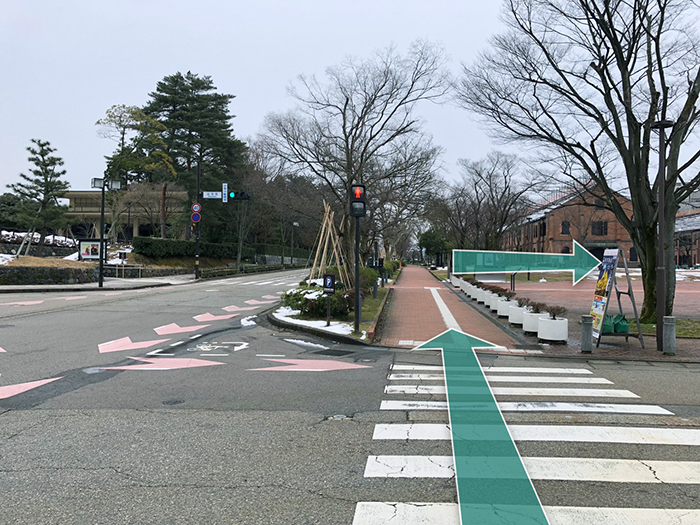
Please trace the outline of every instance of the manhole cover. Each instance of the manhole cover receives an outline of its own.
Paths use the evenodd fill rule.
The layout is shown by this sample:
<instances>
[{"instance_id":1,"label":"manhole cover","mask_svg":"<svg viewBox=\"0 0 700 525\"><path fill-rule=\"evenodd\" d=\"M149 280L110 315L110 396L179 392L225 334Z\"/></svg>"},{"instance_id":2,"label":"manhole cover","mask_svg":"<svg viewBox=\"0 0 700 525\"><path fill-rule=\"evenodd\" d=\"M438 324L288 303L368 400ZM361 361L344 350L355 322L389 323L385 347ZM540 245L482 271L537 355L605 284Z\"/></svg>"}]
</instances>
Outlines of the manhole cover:
<instances>
[{"instance_id":1,"label":"manhole cover","mask_svg":"<svg viewBox=\"0 0 700 525\"><path fill-rule=\"evenodd\" d=\"M337 350L327 349L329 350L324 350L313 352L314 354L318 354L332 356L344 356L352 354L354 352L348 351Z\"/></svg>"}]
</instances>

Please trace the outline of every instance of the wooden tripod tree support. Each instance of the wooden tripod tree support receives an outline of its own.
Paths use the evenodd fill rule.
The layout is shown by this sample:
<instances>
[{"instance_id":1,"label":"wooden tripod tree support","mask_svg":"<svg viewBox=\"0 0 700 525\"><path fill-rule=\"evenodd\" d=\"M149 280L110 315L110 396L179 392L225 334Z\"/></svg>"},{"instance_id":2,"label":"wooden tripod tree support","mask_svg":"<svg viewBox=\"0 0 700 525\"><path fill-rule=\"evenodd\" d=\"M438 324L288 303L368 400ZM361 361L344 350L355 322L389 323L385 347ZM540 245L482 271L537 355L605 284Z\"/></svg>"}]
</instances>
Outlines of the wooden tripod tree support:
<instances>
[{"instance_id":1,"label":"wooden tripod tree support","mask_svg":"<svg viewBox=\"0 0 700 525\"><path fill-rule=\"evenodd\" d=\"M324 200L324 217L317 243L313 264L311 270L309 279L322 278L326 271L327 267L334 264L339 270L339 279L349 288L352 284L349 275L345 266L341 264L341 260L345 260L334 223L334 213L328 204Z\"/></svg>"}]
</instances>

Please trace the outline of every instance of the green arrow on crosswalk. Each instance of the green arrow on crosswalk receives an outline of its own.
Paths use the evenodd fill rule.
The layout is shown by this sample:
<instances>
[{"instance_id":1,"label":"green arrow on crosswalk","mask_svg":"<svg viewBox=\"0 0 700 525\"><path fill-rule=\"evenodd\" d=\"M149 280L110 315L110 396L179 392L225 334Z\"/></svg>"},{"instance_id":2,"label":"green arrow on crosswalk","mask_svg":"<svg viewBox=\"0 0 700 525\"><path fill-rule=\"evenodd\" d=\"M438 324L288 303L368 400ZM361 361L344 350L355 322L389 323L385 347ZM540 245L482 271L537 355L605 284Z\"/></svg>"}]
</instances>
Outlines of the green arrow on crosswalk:
<instances>
[{"instance_id":1,"label":"green arrow on crosswalk","mask_svg":"<svg viewBox=\"0 0 700 525\"><path fill-rule=\"evenodd\" d=\"M442 350L444 366L459 506L462 524L499 525L547 525L548 521L480 366L473 348L495 345L457 330L451 329L416 348Z\"/></svg>"},{"instance_id":2,"label":"green arrow on crosswalk","mask_svg":"<svg viewBox=\"0 0 700 525\"><path fill-rule=\"evenodd\" d=\"M468 273L491 273L528 271L535 272L573 271L573 283L576 284L597 268L601 262L574 239L573 254L563 254L520 252L461 250L453 250L453 273L459 274Z\"/></svg>"}]
</instances>

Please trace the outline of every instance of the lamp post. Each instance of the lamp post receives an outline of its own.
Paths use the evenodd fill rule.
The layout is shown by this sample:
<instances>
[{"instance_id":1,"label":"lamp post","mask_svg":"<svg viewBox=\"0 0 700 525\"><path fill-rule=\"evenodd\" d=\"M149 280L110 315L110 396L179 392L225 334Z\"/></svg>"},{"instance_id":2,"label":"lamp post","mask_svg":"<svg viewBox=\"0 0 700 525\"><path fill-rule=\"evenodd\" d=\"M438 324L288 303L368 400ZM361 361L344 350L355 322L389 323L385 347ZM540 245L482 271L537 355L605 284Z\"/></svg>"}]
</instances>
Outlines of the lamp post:
<instances>
[{"instance_id":1,"label":"lamp post","mask_svg":"<svg viewBox=\"0 0 700 525\"><path fill-rule=\"evenodd\" d=\"M665 128L674 126L674 122L669 120L662 120L653 123L651 127L658 130L659 134L659 172L657 177L658 189L658 235L656 281L657 286L656 325L656 329L657 351L663 351L663 327L665 311L666 293L665 295L666 275L665 250L665 189L666 179L665 148L666 144L665 137Z\"/></svg>"},{"instance_id":2,"label":"lamp post","mask_svg":"<svg viewBox=\"0 0 700 525\"><path fill-rule=\"evenodd\" d=\"M118 190L121 189L121 182L114 180L108 181L103 178L93 178L91 182L91 188L101 188L101 209L100 232L99 266L98 287L103 288L104 277L103 273L104 269L104 260L106 256L104 233L105 225L105 189L108 185L110 189Z\"/></svg>"},{"instance_id":3,"label":"lamp post","mask_svg":"<svg viewBox=\"0 0 700 525\"><path fill-rule=\"evenodd\" d=\"M292 268L294 264L293 249L294 251L294 228L299 226L299 222L293 222L292 224L291 239L291 244L290 249L291 247L291 254L290 261Z\"/></svg>"}]
</instances>

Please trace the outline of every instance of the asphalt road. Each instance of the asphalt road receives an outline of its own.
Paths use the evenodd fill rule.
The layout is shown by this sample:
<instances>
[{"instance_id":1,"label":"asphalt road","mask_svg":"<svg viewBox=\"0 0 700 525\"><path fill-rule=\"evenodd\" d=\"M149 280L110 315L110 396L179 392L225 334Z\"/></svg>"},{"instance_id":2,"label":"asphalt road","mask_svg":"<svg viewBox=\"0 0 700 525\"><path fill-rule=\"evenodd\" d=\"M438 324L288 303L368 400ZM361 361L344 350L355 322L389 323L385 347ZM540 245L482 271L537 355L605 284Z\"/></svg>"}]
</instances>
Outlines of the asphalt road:
<instances>
[{"instance_id":1,"label":"asphalt road","mask_svg":"<svg viewBox=\"0 0 700 525\"><path fill-rule=\"evenodd\" d=\"M166 524L365 525L357 513L357 502L413 502L454 503L457 496L454 477L365 476L369 456L450 456L452 444L445 440L373 440L376 424L447 423L447 411L415 408L380 410L383 400L445 401L444 394L386 395L393 366L441 366L439 353L394 352L378 348L339 344L269 326L259 314L274 305L274 297L302 279L299 270L138 291L34 294L0 296L0 418L0 524ZM672 413L668 415L581 413L503 412L509 426L603 426L621 428L700 428L700 365L608 362L486 356L481 358L484 367L578 367L615 384L592 387L630 390L640 397L617 402L655 404ZM694 509L700 507L696 484L559 480L532 481L544 506ZM684 445L522 440L517 443L523 457L618 458L675 461L700 461L698 446ZM578 402L601 402L595 396L566 399ZM498 402L523 401L523 397L498 396ZM433 380L408 380L407 384L436 384ZM553 401L552 397L533 396L528 401ZM524 386L505 382L497 386Z\"/></svg>"}]
</instances>

